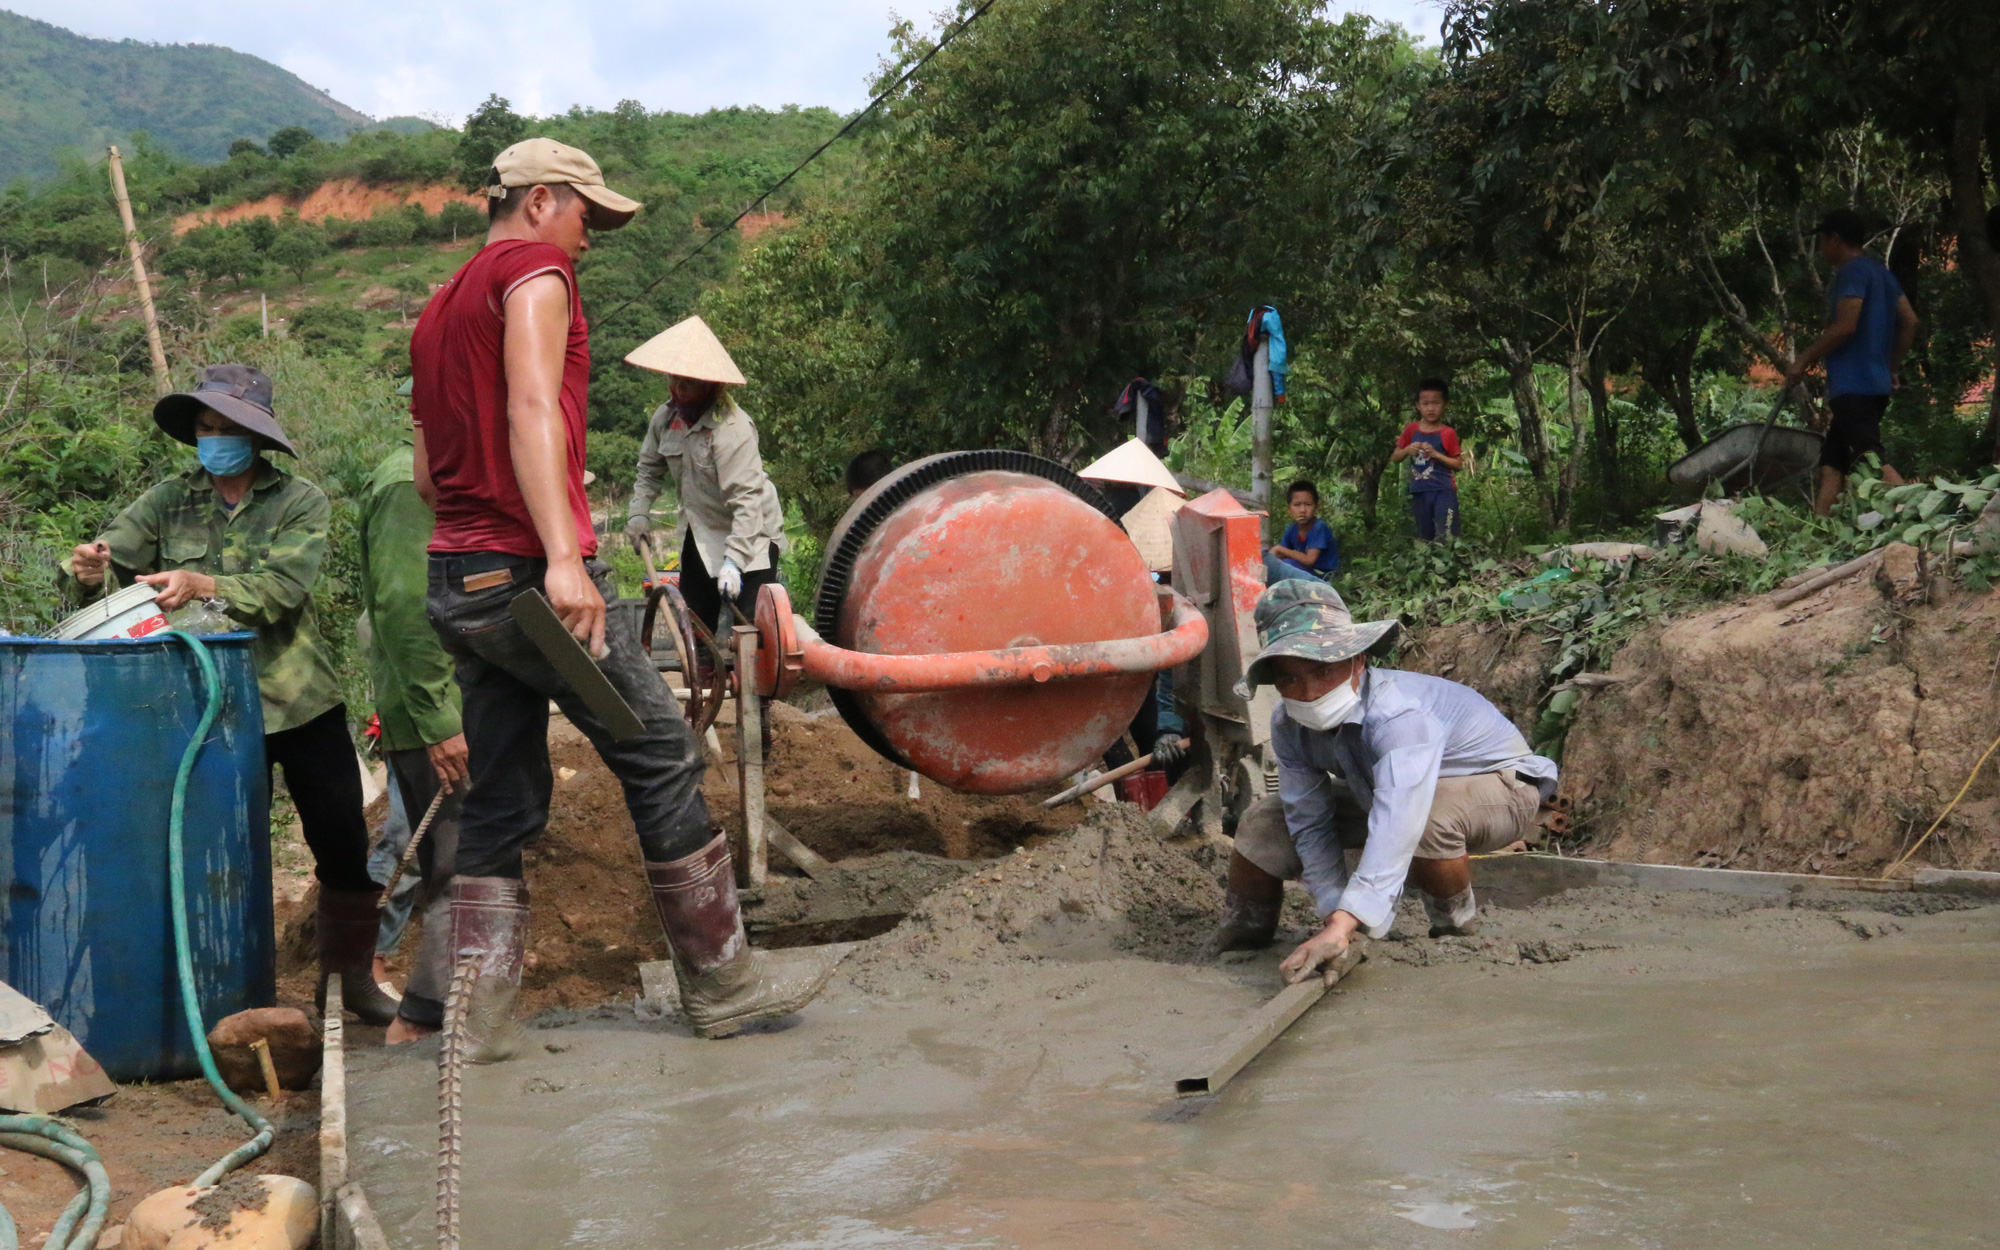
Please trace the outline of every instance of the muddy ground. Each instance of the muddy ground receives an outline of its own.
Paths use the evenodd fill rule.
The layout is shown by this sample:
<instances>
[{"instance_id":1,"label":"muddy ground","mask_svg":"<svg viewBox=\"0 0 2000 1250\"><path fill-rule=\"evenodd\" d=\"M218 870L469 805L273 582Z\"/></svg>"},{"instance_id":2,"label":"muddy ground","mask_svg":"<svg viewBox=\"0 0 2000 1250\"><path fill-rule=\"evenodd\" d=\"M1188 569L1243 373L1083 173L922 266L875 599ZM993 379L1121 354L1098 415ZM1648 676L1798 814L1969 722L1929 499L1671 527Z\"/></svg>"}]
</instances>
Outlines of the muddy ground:
<instances>
[{"instance_id":1,"label":"muddy ground","mask_svg":"<svg viewBox=\"0 0 2000 1250\"><path fill-rule=\"evenodd\" d=\"M1194 839L1162 844L1124 809L1103 808L1073 832L964 876L849 957L826 994L798 1017L723 1043L697 1041L678 1019L641 1020L627 1007L545 1013L520 1061L467 1075L467 1239L496 1249L557 1244L833 1248L1296 1246L1764 1245L1782 1248L1965 1244L1999 1216L1985 1174L1984 1121L1996 1109L1973 1022L2000 1006L2000 909L1940 909L1937 900L1859 897L1853 907L1794 908L1741 898L1590 888L1490 916L1480 937L1378 941L1367 964L1216 1099L1177 1103L1171 1087L1276 986L1276 949L1223 965L1196 958L1219 891L1217 849ZM428 1244L432 1052L355 1056L350 1129L370 1197L396 1246Z\"/></svg>"}]
</instances>

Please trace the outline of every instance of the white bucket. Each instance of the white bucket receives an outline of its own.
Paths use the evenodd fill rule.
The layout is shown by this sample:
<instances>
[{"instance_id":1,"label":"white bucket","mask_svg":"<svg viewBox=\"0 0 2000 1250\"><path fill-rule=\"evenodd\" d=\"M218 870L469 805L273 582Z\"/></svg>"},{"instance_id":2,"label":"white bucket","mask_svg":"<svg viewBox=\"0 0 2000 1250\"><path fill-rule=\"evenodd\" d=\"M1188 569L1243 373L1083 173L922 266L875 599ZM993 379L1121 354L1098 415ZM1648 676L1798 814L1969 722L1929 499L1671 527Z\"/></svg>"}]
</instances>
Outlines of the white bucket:
<instances>
[{"instance_id":1,"label":"white bucket","mask_svg":"<svg viewBox=\"0 0 2000 1250\"><path fill-rule=\"evenodd\" d=\"M157 589L152 585L141 583L120 590L70 616L58 625L53 636L63 640L138 639L168 628L168 620L157 604Z\"/></svg>"}]
</instances>

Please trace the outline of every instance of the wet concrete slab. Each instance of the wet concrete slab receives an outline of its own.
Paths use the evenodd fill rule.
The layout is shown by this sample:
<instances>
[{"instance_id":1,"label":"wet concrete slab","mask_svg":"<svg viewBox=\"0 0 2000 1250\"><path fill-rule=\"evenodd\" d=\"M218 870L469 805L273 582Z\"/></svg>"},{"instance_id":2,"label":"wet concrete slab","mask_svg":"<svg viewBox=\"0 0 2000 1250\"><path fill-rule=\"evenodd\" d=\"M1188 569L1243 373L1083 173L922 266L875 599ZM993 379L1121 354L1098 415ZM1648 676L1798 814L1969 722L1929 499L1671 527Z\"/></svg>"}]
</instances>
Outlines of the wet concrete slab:
<instances>
[{"instance_id":1,"label":"wet concrete slab","mask_svg":"<svg viewBox=\"0 0 2000 1250\"><path fill-rule=\"evenodd\" d=\"M1503 943L1413 942L1370 960L1209 1104L1175 1103L1171 1083L1192 1058L1277 987L1269 959L1230 967L1168 965L1129 957L1087 930L1041 934L1032 959L957 972L885 993L844 980L791 1026L716 1043L625 1013L538 1030L528 1057L469 1074L464 1243L484 1250L572 1245L841 1250L1013 1247L1155 1250L1171 1247L1908 1247L1993 1245L2000 1219L1994 1136L2000 1105L1993 1022L2000 1017L2000 907L1895 917L1755 907L1718 910L1659 900L1536 923L1577 936L1554 960L1494 955ZM435 1049L352 1055L350 1137L355 1169L396 1246L432 1245Z\"/></svg>"}]
</instances>

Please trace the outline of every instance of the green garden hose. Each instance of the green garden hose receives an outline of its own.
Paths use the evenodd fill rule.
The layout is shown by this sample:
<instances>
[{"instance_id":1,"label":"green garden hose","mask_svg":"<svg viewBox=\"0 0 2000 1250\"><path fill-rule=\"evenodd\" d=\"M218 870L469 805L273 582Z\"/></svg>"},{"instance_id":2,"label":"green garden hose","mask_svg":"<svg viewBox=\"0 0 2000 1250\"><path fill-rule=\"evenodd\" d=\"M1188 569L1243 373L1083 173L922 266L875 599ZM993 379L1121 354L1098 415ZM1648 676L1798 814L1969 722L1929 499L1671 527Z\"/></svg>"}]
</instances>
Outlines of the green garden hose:
<instances>
[{"instance_id":1,"label":"green garden hose","mask_svg":"<svg viewBox=\"0 0 2000 1250\"><path fill-rule=\"evenodd\" d=\"M217 717L221 701L220 682L209 650L196 636L176 629L170 635L187 646L200 668L206 695L205 708L195 732L180 762L172 794L169 827L169 872L179 984L187 1024L204 1076L225 1106L255 1130L252 1139L220 1158L191 1182L196 1188L214 1185L224 1174L267 1152L275 1136L274 1127L222 1081L209 1048L196 991L188 930L183 841L183 812L188 782L207 735Z\"/></svg>"},{"instance_id":2,"label":"green garden hose","mask_svg":"<svg viewBox=\"0 0 2000 1250\"><path fill-rule=\"evenodd\" d=\"M44 1245L44 1250L92 1250L106 1219L110 1197L109 1179L100 1157L87 1141L48 1116L37 1115L0 1115L0 1145L50 1158L84 1175L87 1187L74 1198L57 1221ZM17 1250L17 1232L10 1218L0 1211L0 1250Z\"/></svg>"}]
</instances>

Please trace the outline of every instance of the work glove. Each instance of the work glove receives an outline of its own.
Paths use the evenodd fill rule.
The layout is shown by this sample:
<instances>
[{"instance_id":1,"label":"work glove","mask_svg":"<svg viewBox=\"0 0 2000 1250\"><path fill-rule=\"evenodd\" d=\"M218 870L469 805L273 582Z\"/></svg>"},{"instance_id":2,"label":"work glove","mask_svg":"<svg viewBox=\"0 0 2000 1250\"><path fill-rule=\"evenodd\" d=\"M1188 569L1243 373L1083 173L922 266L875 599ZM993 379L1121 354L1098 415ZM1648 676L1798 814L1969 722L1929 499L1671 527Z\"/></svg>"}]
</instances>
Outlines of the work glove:
<instances>
[{"instance_id":1,"label":"work glove","mask_svg":"<svg viewBox=\"0 0 2000 1250\"><path fill-rule=\"evenodd\" d=\"M1187 743L1185 739L1163 736L1154 742L1151 753L1153 766L1162 769L1170 768L1183 758L1187 750Z\"/></svg>"},{"instance_id":2,"label":"work glove","mask_svg":"<svg viewBox=\"0 0 2000 1250\"><path fill-rule=\"evenodd\" d=\"M643 513L629 516L625 526L625 532L629 537L636 539L648 534L650 530L650 517Z\"/></svg>"},{"instance_id":3,"label":"work glove","mask_svg":"<svg viewBox=\"0 0 2000 1250\"><path fill-rule=\"evenodd\" d=\"M742 589L742 572L732 559L726 559L716 578L716 585L722 598L733 601L740 596Z\"/></svg>"}]
</instances>

